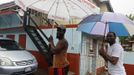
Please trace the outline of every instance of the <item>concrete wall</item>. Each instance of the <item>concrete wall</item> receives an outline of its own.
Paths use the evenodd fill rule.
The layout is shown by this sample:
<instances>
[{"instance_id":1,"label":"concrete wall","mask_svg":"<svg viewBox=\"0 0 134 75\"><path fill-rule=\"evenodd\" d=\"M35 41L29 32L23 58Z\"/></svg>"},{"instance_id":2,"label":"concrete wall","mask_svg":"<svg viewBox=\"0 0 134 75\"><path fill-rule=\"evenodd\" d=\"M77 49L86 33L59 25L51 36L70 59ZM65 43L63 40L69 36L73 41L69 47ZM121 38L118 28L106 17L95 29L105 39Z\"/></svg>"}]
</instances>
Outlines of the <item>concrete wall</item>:
<instances>
[{"instance_id":1,"label":"concrete wall","mask_svg":"<svg viewBox=\"0 0 134 75\"><path fill-rule=\"evenodd\" d=\"M124 63L125 69L127 73L127 75L134 75L134 70L133 72L134 66L134 61L133 56L134 58L134 52L129 51L131 52L126 52L125 50L124 55Z\"/></svg>"}]
</instances>

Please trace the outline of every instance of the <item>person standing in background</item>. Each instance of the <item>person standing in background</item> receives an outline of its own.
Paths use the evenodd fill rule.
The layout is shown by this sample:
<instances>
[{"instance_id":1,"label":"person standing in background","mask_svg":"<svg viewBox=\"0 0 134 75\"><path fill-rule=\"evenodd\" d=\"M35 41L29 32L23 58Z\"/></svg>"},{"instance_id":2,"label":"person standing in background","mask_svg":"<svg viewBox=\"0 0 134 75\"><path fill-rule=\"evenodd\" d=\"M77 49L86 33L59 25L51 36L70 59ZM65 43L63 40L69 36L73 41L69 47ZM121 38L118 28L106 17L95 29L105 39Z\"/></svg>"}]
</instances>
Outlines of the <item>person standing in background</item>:
<instances>
[{"instance_id":1,"label":"person standing in background","mask_svg":"<svg viewBox=\"0 0 134 75\"><path fill-rule=\"evenodd\" d=\"M57 42L56 46L54 45L53 38L51 35L49 38L49 42L51 49L51 50L53 54L53 61L54 75L62 75L68 75L69 67L69 63L66 57L67 53L68 46L68 42L65 38L64 36L66 31L65 27L62 25L61 25L57 27L57 36L56 36L58 40L58 44ZM58 74L60 70L60 73L61 73L62 71L62 74Z\"/></svg>"}]
</instances>

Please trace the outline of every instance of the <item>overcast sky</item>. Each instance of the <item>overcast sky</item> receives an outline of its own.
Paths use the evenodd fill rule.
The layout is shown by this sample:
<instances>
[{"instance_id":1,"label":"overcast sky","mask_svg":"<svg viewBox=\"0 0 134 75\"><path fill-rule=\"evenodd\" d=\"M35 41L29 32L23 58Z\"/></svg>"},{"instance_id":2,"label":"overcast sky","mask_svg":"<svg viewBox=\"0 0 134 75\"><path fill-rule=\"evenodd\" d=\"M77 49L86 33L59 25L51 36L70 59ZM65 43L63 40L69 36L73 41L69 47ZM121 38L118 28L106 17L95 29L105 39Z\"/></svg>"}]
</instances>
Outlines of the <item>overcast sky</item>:
<instances>
[{"instance_id":1,"label":"overcast sky","mask_svg":"<svg viewBox=\"0 0 134 75\"><path fill-rule=\"evenodd\" d=\"M111 2L111 4L115 12L122 13L126 15L127 14L133 14L134 16L134 0L110 0Z\"/></svg>"},{"instance_id":2,"label":"overcast sky","mask_svg":"<svg viewBox=\"0 0 134 75\"><path fill-rule=\"evenodd\" d=\"M127 14L133 14L134 16L134 0L110 0L111 2L111 4L115 12L121 13L126 15ZM12 0L0 0L0 4L7 2L14 1Z\"/></svg>"},{"instance_id":3,"label":"overcast sky","mask_svg":"<svg viewBox=\"0 0 134 75\"><path fill-rule=\"evenodd\" d=\"M14 0L0 0L0 4L12 1Z\"/></svg>"}]
</instances>

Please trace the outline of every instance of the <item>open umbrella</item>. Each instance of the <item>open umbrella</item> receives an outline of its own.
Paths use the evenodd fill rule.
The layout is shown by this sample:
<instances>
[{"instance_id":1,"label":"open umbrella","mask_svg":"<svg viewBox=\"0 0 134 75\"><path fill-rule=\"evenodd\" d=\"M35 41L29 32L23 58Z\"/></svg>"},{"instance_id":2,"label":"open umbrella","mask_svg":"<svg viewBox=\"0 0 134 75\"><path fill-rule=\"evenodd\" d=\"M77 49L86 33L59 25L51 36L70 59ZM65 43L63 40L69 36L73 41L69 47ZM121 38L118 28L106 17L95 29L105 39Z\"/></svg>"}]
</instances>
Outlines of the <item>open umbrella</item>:
<instances>
[{"instance_id":1,"label":"open umbrella","mask_svg":"<svg viewBox=\"0 0 134 75\"><path fill-rule=\"evenodd\" d=\"M103 36L107 34L109 32L115 32L117 36L126 36L133 35L134 33L134 22L130 20L130 19L123 15L119 13L107 12L105 12L101 14L93 14L87 17L80 22L78 27L77 30L80 31L93 35L98 35Z\"/></svg>"},{"instance_id":2,"label":"open umbrella","mask_svg":"<svg viewBox=\"0 0 134 75\"><path fill-rule=\"evenodd\" d=\"M87 16L94 13L99 13L100 9L99 11L99 8L92 3L87 0L15 0L15 3L24 10L26 11L27 8L33 9L37 11L42 12L46 14L48 14L48 18L50 19L63 20L68 21L74 19L82 19Z\"/></svg>"}]
</instances>

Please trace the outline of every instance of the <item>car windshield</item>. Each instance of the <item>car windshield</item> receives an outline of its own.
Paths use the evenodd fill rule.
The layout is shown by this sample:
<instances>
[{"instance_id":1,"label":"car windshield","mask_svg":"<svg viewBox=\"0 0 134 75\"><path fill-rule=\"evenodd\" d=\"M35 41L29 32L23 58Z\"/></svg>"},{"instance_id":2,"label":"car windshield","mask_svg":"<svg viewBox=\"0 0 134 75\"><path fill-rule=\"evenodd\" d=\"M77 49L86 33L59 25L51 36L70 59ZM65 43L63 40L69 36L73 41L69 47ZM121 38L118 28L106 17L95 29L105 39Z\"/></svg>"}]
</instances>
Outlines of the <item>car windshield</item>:
<instances>
[{"instance_id":1,"label":"car windshield","mask_svg":"<svg viewBox=\"0 0 134 75\"><path fill-rule=\"evenodd\" d=\"M0 40L0 48L1 46L0 50L22 50L22 48L18 45L16 41L12 40L2 40L4 39Z\"/></svg>"}]
</instances>

